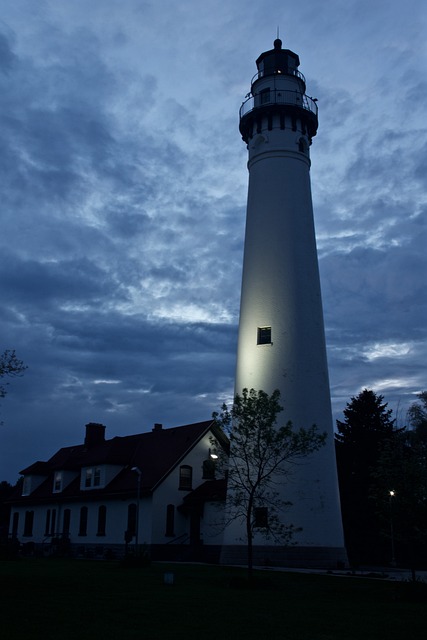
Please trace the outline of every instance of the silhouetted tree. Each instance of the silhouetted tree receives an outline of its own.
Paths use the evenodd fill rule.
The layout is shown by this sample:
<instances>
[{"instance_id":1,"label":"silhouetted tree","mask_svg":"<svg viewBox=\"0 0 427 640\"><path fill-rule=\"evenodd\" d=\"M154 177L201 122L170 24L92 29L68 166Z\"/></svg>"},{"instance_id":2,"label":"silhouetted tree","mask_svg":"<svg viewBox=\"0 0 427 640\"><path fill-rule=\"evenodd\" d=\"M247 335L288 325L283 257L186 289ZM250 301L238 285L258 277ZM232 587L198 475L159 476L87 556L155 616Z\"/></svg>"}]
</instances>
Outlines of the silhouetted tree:
<instances>
[{"instance_id":1,"label":"silhouetted tree","mask_svg":"<svg viewBox=\"0 0 427 640\"><path fill-rule=\"evenodd\" d=\"M289 542L295 530L293 525L284 525L280 520L280 512L291 504L281 500L275 487L279 483L284 483L292 471L292 464L315 452L325 444L326 434L320 434L314 425L307 429L293 427L291 421L277 427L277 418L283 408L280 404L280 391L276 390L270 395L261 390L249 390L244 388L241 395L236 394L233 405L229 410L225 403L219 413L214 412L213 417L218 426L227 434L230 440L230 458L219 449L219 467L227 466L227 501L225 525L234 520L240 521L245 527L247 551L248 574L251 579L253 563L253 538L256 530L266 537L272 537L283 543Z\"/></svg>"},{"instance_id":2,"label":"silhouetted tree","mask_svg":"<svg viewBox=\"0 0 427 640\"><path fill-rule=\"evenodd\" d=\"M410 430L408 430L409 437L427 446L427 391L424 391L418 394L419 401L412 404L408 411L408 419Z\"/></svg>"},{"instance_id":3,"label":"silhouetted tree","mask_svg":"<svg viewBox=\"0 0 427 640\"><path fill-rule=\"evenodd\" d=\"M426 567L427 559L427 392L422 392L419 396L421 402L411 405L408 414L410 428L398 432L386 443L373 472L374 483L372 493L379 516L382 520L383 530L390 541L390 550L398 562L409 563L415 579L415 568L420 562Z\"/></svg>"},{"instance_id":4,"label":"silhouetted tree","mask_svg":"<svg viewBox=\"0 0 427 640\"><path fill-rule=\"evenodd\" d=\"M376 394L373 390L364 389L358 396L352 397L344 410L344 421L337 420L337 432L335 439L339 482L343 522L347 551L351 562L356 565L361 562L384 561L384 541L381 535L381 527L374 504L369 499L372 489L372 473L376 467L385 444L396 435L395 421L392 417L392 410L387 409L387 403L383 403L383 396Z\"/></svg>"}]
</instances>

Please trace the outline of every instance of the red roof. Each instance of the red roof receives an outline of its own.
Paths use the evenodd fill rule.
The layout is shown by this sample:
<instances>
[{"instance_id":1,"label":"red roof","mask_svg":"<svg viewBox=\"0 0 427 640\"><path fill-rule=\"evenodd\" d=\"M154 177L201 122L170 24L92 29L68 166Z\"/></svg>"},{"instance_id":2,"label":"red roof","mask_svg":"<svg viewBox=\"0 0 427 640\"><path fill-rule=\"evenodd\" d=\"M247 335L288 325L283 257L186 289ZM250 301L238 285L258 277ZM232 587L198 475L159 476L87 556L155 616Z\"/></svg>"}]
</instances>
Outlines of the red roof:
<instances>
[{"instance_id":1,"label":"red roof","mask_svg":"<svg viewBox=\"0 0 427 640\"><path fill-rule=\"evenodd\" d=\"M38 462L21 471L22 475L47 475L46 479L29 497L22 497L22 500L47 499L52 497L54 471L67 470L79 472L81 468L104 464L119 465L124 467L113 480L104 488L80 491L80 476L74 480L60 493L54 493L55 499L81 499L83 493L86 500L106 494L110 496L127 494L135 492L137 485L137 473L131 469L135 466L141 470L141 494L150 493L157 485L186 455L209 430L218 431L213 421L209 420L188 425L165 429L158 426L153 431L144 433L105 440L101 437L98 441L62 448L46 462Z\"/></svg>"}]
</instances>

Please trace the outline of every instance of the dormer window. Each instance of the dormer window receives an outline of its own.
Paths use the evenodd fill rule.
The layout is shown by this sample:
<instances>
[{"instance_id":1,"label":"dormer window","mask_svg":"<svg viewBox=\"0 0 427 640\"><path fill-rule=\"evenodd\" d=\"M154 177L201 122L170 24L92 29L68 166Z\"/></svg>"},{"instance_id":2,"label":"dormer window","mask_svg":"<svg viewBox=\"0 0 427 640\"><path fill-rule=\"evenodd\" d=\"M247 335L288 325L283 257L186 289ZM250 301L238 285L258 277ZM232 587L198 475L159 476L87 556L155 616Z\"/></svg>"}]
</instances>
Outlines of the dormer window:
<instances>
[{"instance_id":1,"label":"dormer window","mask_svg":"<svg viewBox=\"0 0 427 640\"><path fill-rule=\"evenodd\" d=\"M54 475L54 484L53 491L56 492L61 492L62 490L62 473L61 471L57 471Z\"/></svg>"},{"instance_id":2,"label":"dormer window","mask_svg":"<svg viewBox=\"0 0 427 640\"><path fill-rule=\"evenodd\" d=\"M85 474L85 486L86 488L90 488L92 485L93 469L91 468L87 468Z\"/></svg>"},{"instance_id":3,"label":"dormer window","mask_svg":"<svg viewBox=\"0 0 427 640\"><path fill-rule=\"evenodd\" d=\"M37 475L25 475L23 480L22 491L22 496L28 496L32 494L42 483L46 478L45 476Z\"/></svg>"},{"instance_id":4,"label":"dormer window","mask_svg":"<svg viewBox=\"0 0 427 640\"><path fill-rule=\"evenodd\" d=\"M30 495L31 491L31 478L29 477L24 477L22 488L22 496L26 496Z\"/></svg>"},{"instance_id":5,"label":"dormer window","mask_svg":"<svg viewBox=\"0 0 427 640\"><path fill-rule=\"evenodd\" d=\"M101 467L89 467L83 470L83 475L84 473L82 480L83 484L83 488L88 489L94 488L98 488L102 486L102 480Z\"/></svg>"},{"instance_id":6,"label":"dormer window","mask_svg":"<svg viewBox=\"0 0 427 640\"><path fill-rule=\"evenodd\" d=\"M101 483L101 470L99 467L95 467L93 471L93 486L95 487L99 487Z\"/></svg>"}]
</instances>

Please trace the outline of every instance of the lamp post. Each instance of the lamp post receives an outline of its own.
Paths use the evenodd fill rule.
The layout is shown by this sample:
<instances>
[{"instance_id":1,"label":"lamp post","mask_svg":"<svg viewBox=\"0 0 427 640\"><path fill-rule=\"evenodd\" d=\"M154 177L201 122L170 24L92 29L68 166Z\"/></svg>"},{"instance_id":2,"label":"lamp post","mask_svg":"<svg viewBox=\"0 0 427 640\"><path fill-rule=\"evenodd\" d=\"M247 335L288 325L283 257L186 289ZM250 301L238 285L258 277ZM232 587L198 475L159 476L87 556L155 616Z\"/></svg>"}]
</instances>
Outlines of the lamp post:
<instances>
[{"instance_id":1,"label":"lamp post","mask_svg":"<svg viewBox=\"0 0 427 640\"><path fill-rule=\"evenodd\" d=\"M132 467L131 470L137 473L137 496L136 511L135 534L135 556L139 555L138 554L138 549L139 527L139 514L140 500L141 478L142 474L141 470L137 467Z\"/></svg>"},{"instance_id":2,"label":"lamp post","mask_svg":"<svg viewBox=\"0 0 427 640\"><path fill-rule=\"evenodd\" d=\"M393 490L389 490L389 497L390 519L390 524L391 546L391 566L396 566L395 551L394 534L393 519L392 500L395 495L395 491Z\"/></svg>"}]
</instances>

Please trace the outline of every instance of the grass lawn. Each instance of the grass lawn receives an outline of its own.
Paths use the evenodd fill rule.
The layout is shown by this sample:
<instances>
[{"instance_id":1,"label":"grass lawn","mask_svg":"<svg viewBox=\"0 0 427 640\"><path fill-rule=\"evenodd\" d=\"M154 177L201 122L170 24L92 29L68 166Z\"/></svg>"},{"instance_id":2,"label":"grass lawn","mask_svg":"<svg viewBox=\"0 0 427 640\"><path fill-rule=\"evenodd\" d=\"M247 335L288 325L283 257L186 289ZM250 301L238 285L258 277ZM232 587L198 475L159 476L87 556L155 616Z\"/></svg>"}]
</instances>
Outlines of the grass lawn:
<instances>
[{"instance_id":1,"label":"grass lawn","mask_svg":"<svg viewBox=\"0 0 427 640\"><path fill-rule=\"evenodd\" d=\"M270 572L259 573L264 582L256 590L232 585L246 572L238 569L213 566L154 564L147 568L124 568L117 562L105 561L51 559L23 559L16 561L1 561L0 636L5 640L28 638L32 640L73 640L89 638L93 640L125 640L133 638L148 640L249 640L358 640L425 639L427 631L427 603L396 601L396 584L388 581L347 577ZM174 585L163 584L166 571L174 574Z\"/></svg>"}]
</instances>

